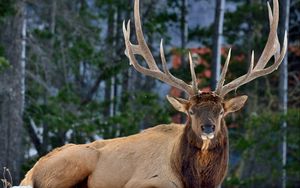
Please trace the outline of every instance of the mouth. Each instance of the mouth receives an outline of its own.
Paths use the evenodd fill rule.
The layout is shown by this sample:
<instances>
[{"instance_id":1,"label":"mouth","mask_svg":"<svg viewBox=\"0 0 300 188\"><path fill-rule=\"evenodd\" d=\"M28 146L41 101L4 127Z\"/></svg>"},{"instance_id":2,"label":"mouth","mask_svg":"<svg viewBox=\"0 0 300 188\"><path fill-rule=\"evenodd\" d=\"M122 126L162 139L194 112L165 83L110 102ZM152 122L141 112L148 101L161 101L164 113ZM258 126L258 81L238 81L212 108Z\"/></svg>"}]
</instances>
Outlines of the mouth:
<instances>
[{"instance_id":1,"label":"mouth","mask_svg":"<svg viewBox=\"0 0 300 188\"><path fill-rule=\"evenodd\" d=\"M205 133L201 134L202 141L203 140L210 140L214 138L214 133L212 133L206 134Z\"/></svg>"}]
</instances>

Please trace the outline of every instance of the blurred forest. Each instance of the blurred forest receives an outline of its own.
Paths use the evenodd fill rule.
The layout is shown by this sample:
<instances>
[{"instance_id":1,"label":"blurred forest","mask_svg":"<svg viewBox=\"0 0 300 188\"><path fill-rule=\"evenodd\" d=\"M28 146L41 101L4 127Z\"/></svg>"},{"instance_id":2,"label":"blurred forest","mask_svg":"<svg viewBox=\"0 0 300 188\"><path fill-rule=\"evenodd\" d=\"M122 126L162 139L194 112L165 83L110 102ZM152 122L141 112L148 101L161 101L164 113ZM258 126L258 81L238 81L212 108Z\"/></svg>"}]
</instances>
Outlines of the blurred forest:
<instances>
[{"instance_id":1,"label":"blurred forest","mask_svg":"<svg viewBox=\"0 0 300 188\"><path fill-rule=\"evenodd\" d=\"M122 30L122 21L133 18L133 0L0 0L0 168L8 167L12 175L14 184L18 184L20 180L38 159L54 148L69 143L85 143L100 139L112 138L134 134L148 127L171 122L175 112L164 98L170 88L162 83L138 73L131 67L124 53L125 48ZM288 56L288 104L287 112L283 114L279 96L280 70L276 71L272 74L258 79L240 88L230 95L246 94L250 97L244 110L227 117L227 121L230 137L230 169L222 187L281 187L282 169L286 170L286 187L300 187L300 0L291 0L289 5ZM148 43L159 63L159 39L164 38L168 62L172 73L186 81L190 81L188 68L184 64L188 49L212 49L215 44L214 35L214 23L204 19L208 17L213 18L217 1L201 0L142 0L141 7L144 31ZM246 73L252 49L258 58L266 42L269 28L266 0L227 0L225 6L221 60L224 64L228 48L232 47L232 58L228 74L229 80ZM287 122L287 165L282 167L282 141L285 131L282 127L282 122ZM210 64L216 53L208 53L200 57L209 63L205 68L201 63L196 68L197 73L214 66ZM194 3L211 4L207 9L210 14L205 11L191 13ZM173 68L172 61L175 52L181 56L182 64L180 69ZM201 83L204 88L210 85L210 77L203 77ZM279 36L282 41L283 31L279 27ZM198 15L197 20L192 20L193 14Z\"/></svg>"}]
</instances>

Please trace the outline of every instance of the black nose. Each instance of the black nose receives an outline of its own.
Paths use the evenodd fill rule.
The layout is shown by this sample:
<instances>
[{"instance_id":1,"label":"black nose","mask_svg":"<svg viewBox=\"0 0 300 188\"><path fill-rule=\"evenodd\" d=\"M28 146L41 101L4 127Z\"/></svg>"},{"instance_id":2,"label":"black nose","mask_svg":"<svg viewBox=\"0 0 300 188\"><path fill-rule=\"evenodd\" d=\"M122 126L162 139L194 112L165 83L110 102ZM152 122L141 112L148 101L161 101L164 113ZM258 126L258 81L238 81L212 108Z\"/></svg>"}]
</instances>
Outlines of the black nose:
<instances>
[{"instance_id":1,"label":"black nose","mask_svg":"<svg viewBox=\"0 0 300 188\"><path fill-rule=\"evenodd\" d=\"M213 132L214 132L215 128L215 125L211 124L205 124L201 126L202 131L207 134L209 134Z\"/></svg>"}]
</instances>

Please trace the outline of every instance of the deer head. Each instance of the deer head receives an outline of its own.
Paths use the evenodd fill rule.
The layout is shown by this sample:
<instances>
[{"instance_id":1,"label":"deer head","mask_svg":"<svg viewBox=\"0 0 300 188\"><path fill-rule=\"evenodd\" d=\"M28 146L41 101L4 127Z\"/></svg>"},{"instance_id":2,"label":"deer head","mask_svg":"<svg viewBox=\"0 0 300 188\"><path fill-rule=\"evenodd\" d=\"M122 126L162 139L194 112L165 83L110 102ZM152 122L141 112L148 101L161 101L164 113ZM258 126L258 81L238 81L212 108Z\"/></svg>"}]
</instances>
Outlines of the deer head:
<instances>
[{"instance_id":1,"label":"deer head","mask_svg":"<svg viewBox=\"0 0 300 188\"><path fill-rule=\"evenodd\" d=\"M220 132L221 128L221 122L224 117L229 113L237 111L243 107L248 97L244 95L233 98L229 100L224 101L221 97L217 95L213 92L203 93L193 96L188 100L172 97L167 96L168 101L172 104L175 109L188 115L191 125L191 127L195 134L203 140L207 140L212 139Z\"/></svg>"},{"instance_id":2,"label":"deer head","mask_svg":"<svg viewBox=\"0 0 300 188\"><path fill-rule=\"evenodd\" d=\"M179 111L188 114L192 129L197 136L203 140L213 139L220 131L221 121L229 113L234 112L242 108L247 100L247 96L239 96L228 100L224 100L225 96L231 91L235 90L240 86L245 84L257 78L271 73L278 68L285 55L287 47L287 35L285 35L282 49L280 51L280 44L278 40L277 31L279 16L278 0L273 0L273 14L268 2L268 9L270 25L270 30L267 42L263 51L256 64L254 60L254 52L252 52L250 66L246 74L224 85L226 74L230 60L231 53L231 49L230 49L215 91L206 93L203 93L198 87L197 80L192 61L191 54L189 54L189 59L191 75L192 79L191 84L186 83L182 80L175 77L168 71L163 46L163 40L160 44L160 53L163 71L159 69L147 44L144 38L141 23L139 9L139 0L135 0L134 10L135 28L138 44L132 44L130 41L130 20L125 27L125 22L123 22L123 30L125 41L126 49L125 53L129 59L132 66L139 72L146 75L151 76L179 89L187 93L189 99L178 98L167 96L168 101ZM134 55L139 55L143 57L148 67L144 67L140 65ZM267 64L274 55L274 63L271 65L266 67Z\"/></svg>"}]
</instances>

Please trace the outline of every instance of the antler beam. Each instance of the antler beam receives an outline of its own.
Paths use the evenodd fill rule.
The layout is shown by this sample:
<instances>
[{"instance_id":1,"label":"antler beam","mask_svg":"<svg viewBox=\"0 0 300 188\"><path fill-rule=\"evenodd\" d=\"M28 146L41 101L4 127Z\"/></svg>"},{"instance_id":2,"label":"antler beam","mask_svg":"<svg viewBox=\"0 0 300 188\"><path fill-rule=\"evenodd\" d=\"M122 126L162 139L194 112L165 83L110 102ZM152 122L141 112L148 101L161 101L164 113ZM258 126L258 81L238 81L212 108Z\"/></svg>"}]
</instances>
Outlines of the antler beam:
<instances>
[{"instance_id":1,"label":"antler beam","mask_svg":"<svg viewBox=\"0 0 300 188\"><path fill-rule=\"evenodd\" d=\"M275 70L277 70L283 59L286 53L287 49L287 32L285 32L283 46L280 52L280 44L278 38L277 32L279 16L279 9L278 0L273 0L273 15L269 3L267 3L268 7L269 20L270 24L270 30L267 42L261 56L254 67L254 52L252 52L250 66L248 72L244 75L228 83L224 87L225 78L228 67L231 51L229 51L227 59L222 71L220 80L217 85L217 89L215 91L216 94L223 97L232 90L236 90L239 86L243 85L257 78L271 73ZM273 56L275 57L274 63L268 67L266 67L267 64Z\"/></svg>"},{"instance_id":2,"label":"antler beam","mask_svg":"<svg viewBox=\"0 0 300 188\"><path fill-rule=\"evenodd\" d=\"M163 41L161 41L160 48L160 54L164 73L159 69L151 52L145 40L142 29L141 24L139 6L139 0L135 0L134 11L135 30L138 44L132 44L130 41L130 21L128 21L126 28L124 20L123 25L123 32L125 41L126 49L125 53L130 60L130 64L139 72L146 75L153 77L162 81L168 84L186 92L190 97L198 93L197 83L192 60L191 55L189 55L190 63L190 67L192 78L192 84L190 85L186 83L182 80L175 77L171 74L167 68L166 61L163 48ZM141 66L136 59L135 55L141 55L146 62L148 68Z\"/></svg>"}]
</instances>

